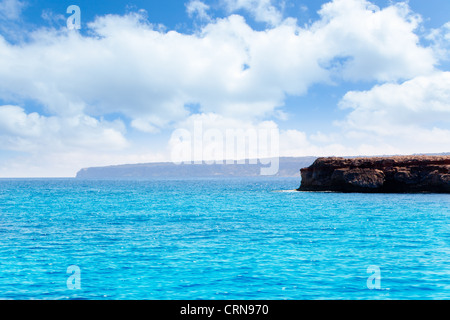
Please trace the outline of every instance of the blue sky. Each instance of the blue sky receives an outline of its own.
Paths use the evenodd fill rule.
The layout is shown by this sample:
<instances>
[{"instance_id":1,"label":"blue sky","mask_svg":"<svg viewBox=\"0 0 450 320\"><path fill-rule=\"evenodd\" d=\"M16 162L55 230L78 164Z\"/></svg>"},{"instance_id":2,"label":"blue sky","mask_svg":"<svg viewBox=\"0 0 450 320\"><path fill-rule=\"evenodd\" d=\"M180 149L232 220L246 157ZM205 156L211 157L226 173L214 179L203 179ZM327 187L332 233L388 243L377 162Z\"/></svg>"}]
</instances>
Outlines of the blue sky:
<instances>
[{"instance_id":1,"label":"blue sky","mask_svg":"<svg viewBox=\"0 0 450 320\"><path fill-rule=\"evenodd\" d=\"M38 26L49 25L42 17L42 13L46 11L64 15L67 7L74 4L80 6L83 10L84 23L91 21L97 16L108 14L117 14L122 15L134 10L143 9L147 11L149 18L152 22L161 23L172 29L183 31L188 31L192 26L194 21L188 15L186 11L186 5L189 1L178 0L156 1L141 0L125 1L120 0L102 1L89 0L79 1L46 1L31 0L27 1L22 1L24 4L21 14L21 21ZM417 0L409 0L408 3L411 9L415 12L421 14L427 27L439 27L448 21L450 6L450 2L443 0L431 0L427 1ZM317 12L323 4L329 1L311 0L300 0L298 1L285 1L283 15L298 18L300 23L304 23L318 18ZM225 17L230 13L220 0L203 1L210 6L215 17ZM385 7L391 4L405 2L397 0L378 0L370 2L381 7ZM249 18L249 23L253 24L255 22L248 13L248 11L240 9L236 12ZM276 5L276 1L271 2Z\"/></svg>"},{"instance_id":2,"label":"blue sky","mask_svg":"<svg viewBox=\"0 0 450 320\"><path fill-rule=\"evenodd\" d=\"M72 177L82 167L171 160L171 152L178 142L172 138L177 129L192 130L200 121L204 128L224 132L230 129L261 130L269 128L279 130L281 156L329 156L433 153L450 152L450 2L446 0L375 1L357 0L283 0L90 1L0 0L0 177ZM66 8L75 4L81 9L81 30L68 30Z\"/></svg>"}]
</instances>

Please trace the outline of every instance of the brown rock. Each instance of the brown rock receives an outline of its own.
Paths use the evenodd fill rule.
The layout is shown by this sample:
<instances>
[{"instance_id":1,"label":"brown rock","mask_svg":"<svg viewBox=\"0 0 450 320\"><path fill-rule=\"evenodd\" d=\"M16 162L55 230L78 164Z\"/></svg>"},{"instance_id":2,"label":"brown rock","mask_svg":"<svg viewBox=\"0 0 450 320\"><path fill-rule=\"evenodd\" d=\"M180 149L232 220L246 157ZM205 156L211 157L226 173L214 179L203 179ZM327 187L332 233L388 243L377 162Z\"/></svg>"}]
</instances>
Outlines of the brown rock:
<instances>
[{"instance_id":1,"label":"brown rock","mask_svg":"<svg viewBox=\"0 0 450 320\"><path fill-rule=\"evenodd\" d=\"M299 191L327 191L350 192L407 193L425 192L442 193L450 193L450 156L399 156L395 157L350 158L319 158L308 168L301 169L302 182Z\"/></svg>"}]
</instances>

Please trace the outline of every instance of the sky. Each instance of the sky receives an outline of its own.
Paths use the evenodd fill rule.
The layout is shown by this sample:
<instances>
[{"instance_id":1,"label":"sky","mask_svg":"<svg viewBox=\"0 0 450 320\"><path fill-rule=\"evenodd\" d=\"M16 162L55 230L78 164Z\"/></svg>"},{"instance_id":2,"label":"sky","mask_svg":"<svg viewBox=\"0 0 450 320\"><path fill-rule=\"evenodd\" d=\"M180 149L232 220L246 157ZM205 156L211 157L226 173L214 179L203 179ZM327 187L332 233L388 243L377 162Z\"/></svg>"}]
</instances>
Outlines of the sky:
<instances>
[{"instance_id":1,"label":"sky","mask_svg":"<svg viewBox=\"0 0 450 320\"><path fill-rule=\"evenodd\" d=\"M173 160L173 150L183 142L173 135L181 129L193 133L200 124L204 132L223 133L239 129L257 132L275 130L279 133L279 156L331 156L384 155L450 152L450 0L409 1L379 0L225 0L145 1L141 0L73 1L0 0L0 177L72 177L84 167L167 161ZM79 21L75 11L66 11L73 4L80 9ZM81 28L73 28L77 20Z\"/></svg>"}]
</instances>

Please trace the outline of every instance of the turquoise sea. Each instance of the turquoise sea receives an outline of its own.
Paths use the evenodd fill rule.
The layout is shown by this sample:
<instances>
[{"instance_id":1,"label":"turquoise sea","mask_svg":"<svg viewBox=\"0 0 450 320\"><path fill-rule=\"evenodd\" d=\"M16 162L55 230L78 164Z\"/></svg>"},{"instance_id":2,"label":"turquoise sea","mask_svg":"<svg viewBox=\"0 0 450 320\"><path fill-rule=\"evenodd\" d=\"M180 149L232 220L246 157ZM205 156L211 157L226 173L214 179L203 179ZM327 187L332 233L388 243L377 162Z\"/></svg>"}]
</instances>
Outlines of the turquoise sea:
<instances>
[{"instance_id":1,"label":"turquoise sea","mask_svg":"<svg viewBox=\"0 0 450 320\"><path fill-rule=\"evenodd\" d=\"M219 178L211 179L132 181L83 181L72 179L0 179L0 299L262 299L450 299L450 195L424 194L374 194L304 193L289 191L300 186L299 178ZM79 275L67 272L70 265L80 269ZM380 282L370 279L374 266ZM79 285L80 289L70 289L72 283Z\"/></svg>"}]
</instances>

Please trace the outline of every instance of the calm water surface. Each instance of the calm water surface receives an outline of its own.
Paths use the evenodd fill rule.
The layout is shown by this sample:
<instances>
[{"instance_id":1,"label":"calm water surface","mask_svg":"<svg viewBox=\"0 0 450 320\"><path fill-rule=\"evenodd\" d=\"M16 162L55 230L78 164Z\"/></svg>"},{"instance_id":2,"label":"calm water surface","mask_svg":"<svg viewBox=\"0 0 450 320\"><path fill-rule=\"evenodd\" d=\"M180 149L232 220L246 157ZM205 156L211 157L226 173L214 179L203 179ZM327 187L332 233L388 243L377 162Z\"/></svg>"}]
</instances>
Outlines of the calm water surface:
<instances>
[{"instance_id":1,"label":"calm water surface","mask_svg":"<svg viewBox=\"0 0 450 320\"><path fill-rule=\"evenodd\" d=\"M422 194L385 195L285 192L299 187L299 179L255 178L251 179L211 179L132 181L80 181L72 179L40 180L0 180L0 299L450 299L450 195ZM79 291L67 288L67 267L77 265L81 271ZM368 290L368 266L378 266L381 278L380 289Z\"/></svg>"}]
</instances>

